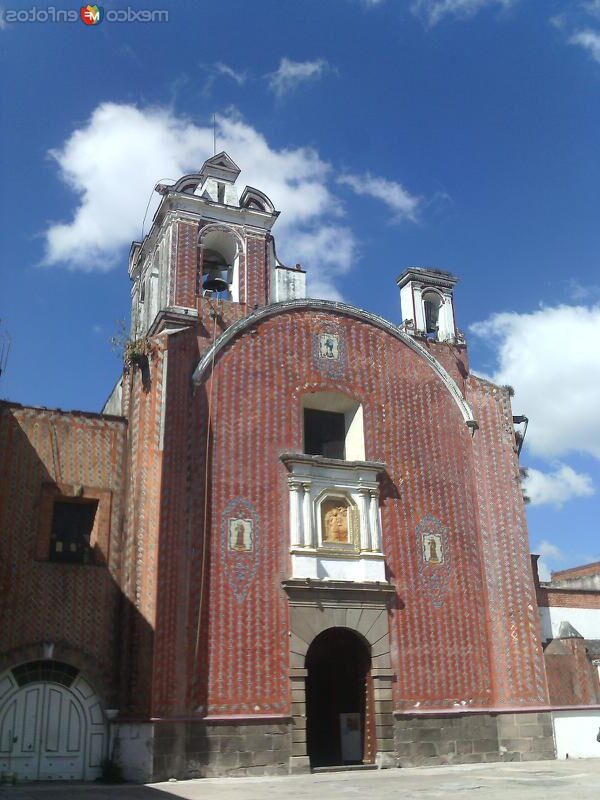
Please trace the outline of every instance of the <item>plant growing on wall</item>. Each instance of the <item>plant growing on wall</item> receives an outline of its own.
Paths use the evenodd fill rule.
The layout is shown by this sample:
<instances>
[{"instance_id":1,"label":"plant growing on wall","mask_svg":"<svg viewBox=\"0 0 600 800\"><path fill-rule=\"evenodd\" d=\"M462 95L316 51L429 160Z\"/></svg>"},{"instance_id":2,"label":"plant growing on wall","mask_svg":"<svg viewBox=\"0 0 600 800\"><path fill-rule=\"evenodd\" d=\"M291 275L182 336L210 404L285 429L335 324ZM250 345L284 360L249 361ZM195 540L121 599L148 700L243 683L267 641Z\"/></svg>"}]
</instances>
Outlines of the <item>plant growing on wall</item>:
<instances>
[{"instance_id":1,"label":"plant growing on wall","mask_svg":"<svg viewBox=\"0 0 600 800\"><path fill-rule=\"evenodd\" d=\"M125 344L123 351L123 360L126 367L130 367L134 365L142 366L147 364L148 359L152 357L156 350L156 345L147 337L129 340Z\"/></svg>"},{"instance_id":2,"label":"plant growing on wall","mask_svg":"<svg viewBox=\"0 0 600 800\"><path fill-rule=\"evenodd\" d=\"M135 365L142 367L147 365L148 359L152 357L156 351L156 346L152 340L147 337L131 337L128 332L126 324L124 320L118 320L116 332L110 339L111 346L113 350L123 362L126 370Z\"/></svg>"}]
</instances>

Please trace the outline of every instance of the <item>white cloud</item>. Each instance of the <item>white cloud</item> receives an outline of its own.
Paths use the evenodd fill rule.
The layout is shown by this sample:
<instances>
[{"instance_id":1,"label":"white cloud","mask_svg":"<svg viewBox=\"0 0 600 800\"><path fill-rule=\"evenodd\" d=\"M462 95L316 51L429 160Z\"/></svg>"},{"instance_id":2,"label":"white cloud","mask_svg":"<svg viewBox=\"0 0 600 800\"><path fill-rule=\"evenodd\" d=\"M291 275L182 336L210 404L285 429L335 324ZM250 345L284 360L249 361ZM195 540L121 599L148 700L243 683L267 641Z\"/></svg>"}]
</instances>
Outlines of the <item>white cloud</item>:
<instances>
[{"instance_id":1,"label":"white cloud","mask_svg":"<svg viewBox=\"0 0 600 800\"><path fill-rule=\"evenodd\" d=\"M201 70L207 75L202 88L202 94L206 97L210 96L217 80L222 77L224 77L232 81L239 87L243 86L250 77L247 72L237 70L228 64L220 62L203 63L199 65ZM189 83L189 77L185 73L180 79L176 80L176 84L181 82L185 83Z\"/></svg>"},{"instance_id":2,"label":"white cloud","mask_svg":"<svg viewBox=\"0 0 600 800\"><path fill-rule=\"evenodd\" d=\"M226 64L221 62L216 62L215 67L216 71L220 74L230 78L240 86L244 84L247 78L246 73L237 71L233 68Z\"/></svg>"},{"instance_id":3,"label":"white cloud","mask_svg":"<svg viewBox=\"0 0 600 800\"><path fill-rule=\"evenodd\" d=\"M344 174L338 178L338 183L349 186L356 194L370 196L383 202L393 213L393 219L397 221L404 219L415 221L417 210L421 200L419 197L412 195L399 183L367 173L363 175Z\"/></svg>"},{"instance_id":4,"label":"white cloud","mask_svg":"<svg viewBox=\"0 0 600 800\"><path fill-rule=\"evenodd\" d=\"M499 6L505 9L510 7L517 0L414 0L412 4L411 9L414 13L426 19L427 23L432 26L436 24L444 17L449 15L461 18L468 18L473 16L482 9L486 7Z\"/></svg>"},{"instance_id":5,"label":"white cloud","mask_svg":"<svg viewBox=\"0 0 600 800\"><path fill-rule=\"evenodd\" d=\"M285 246L287 252L297 254L301 263L314 265L307 275L307 296L341 301L343 297L334 284L335 278L349 271L356 257L357 243L353 233L348 227L337 225L322 226L317 232L295 231L287 238Z\"/></svg>"},{"instance_id":6,"label":"white cloud","mask_svg":"<svg viewBox=\"0 0 600 800\"><path fill-rule=\"evenodd\" d=\"M210 128L199 128L188 121L174 116L169 110L157 108L141 110L134 106L103 103L96 108L86 125L74 131L61 148L49 153L59 167L62 180L79 196L79 204L70 222L52 224L46 232L46 264L65 262L74 268L107 270L113 267L120 248L139 236L145 208L157 180L178 177L202 162L204 156L212 152L212 140Z\"/></svg>"},{"instance_id":7,"label":"white cloud","mask_svg":"<svg viewBox=\"0 0 600 800\"><path fill-rule=\"evenodd\" d=\"M560 508L568 501L577 497L589 497L595 493L591 477L584 473L578 473L567 464L555 463L553 472L546 473L533 468L528 468L526 477L524 481L524 491L529 498L532 506L548 504Z\"/></svg>"},{"instance_id":8,"label":"white cloud","mask_svg":"<svg viewBox=\"0 0 600 800\"><path fill-rule=\"evenodd\" d=\"M583 3L583 8L591 15L600 18L600 0L589 0Z\"/></svg>"},{"instance_id":9,"label":"white cloud","mask_svg":"<svg viewBox=\"0 0 600 800\"><path fill-rule=\"evenodd\" d=\"M152 189L158 181L172 179L196 170L213 151L212 125L200 126L166 108L141 108L126 104L104 103L96 108L87 122L73 132L61 147L51 152L62 179L78 198L71 220L50 224L45 233L45 264L61 264L81 270L108 270L125 258L124 251L131 241L140 237L142 220L150 196L152 201L147 217L145 233L158 200ZM336 195L332 168L313 148L303 147L278 150L270 146L264 136L235 113L217 117L217 147L227 151L242 167L241 183L256 186L267 194L282 213L275 230L279 255L286 264L300 262L308 269L309 294L340 300L336 279L350 269L357 253L357 241L351 229L340 222L343 212L342 203Z\"/></svg>"},{"instance_id":10,"label":"white cloud","mask_svg":"<svg viewBox=\"0 0 600 800\"><path fill-rule=\"evenodd\" d=\"M575 32L568 40L569 44L580 46L590 54L594 60L600 63L600 32L589 29L583 29Z\"/></svg>"},{"instance_id":11,"label":"white cloud","mask_svg":"<svg viewBox=\"0 0 600 800\"><path fill-rule=\"evenodd\" d=\"M564 555L560 548L546 540L542 540L532 551L540 556L537 564L539 577L541 581L549 581L551 578L551 571L549 561L560 562L564 561Z\"/></svg>"},{"instance_id":12,"label":"white cloud","mask_svg":"<svg viewBox=\"0 0 600 800\"><path fill-rule=\"evenodd\" d=\"M472 333L491 342L496 349L498 367L490 377L495 383L512 385L517 393L512 406L517 413L525 413L530 419L526 445L535 455L550 458L562 457L571 452L586 453L600 459L600 378L600 306L563 305L539 309L530 313L501 313L471 327Z\"/></svg>"},{"instance_id":13,"label":"white cloud","mask_svg":"<svg viewBox=\"0 0 600 800\"><path fill-rule=\"evenodd\" d=\"M538 554L543 557L550 558L559 561L564 560L564 555L560 548L546 540L542 540L535 549L536 554Z\"/></svg>"},{"instance_id":14,"label":"white cloud","mask_svg":"<svg viewBox=\"0 0 600 800\"><path fill-rule=\"evenodd\" d=\"M560 13L553 16L549 19L550 24L554 27L559 30L563 30L567 23L567 15L564 13Z\"/></svg>"},{"instance_id":15,"label":"white cloud","mask_svg":"<svg viewBox=\"0 0 600 800\"><path fill-rule=\"evenodd\" d=\"M284 57L281 61L277 70L265 76L268 82L269 88L277 97L281 97L296 88L302 83L319 79L329 68L328 62L323 59L301 62L296 62Z\"/></svg>"}]
</instances>

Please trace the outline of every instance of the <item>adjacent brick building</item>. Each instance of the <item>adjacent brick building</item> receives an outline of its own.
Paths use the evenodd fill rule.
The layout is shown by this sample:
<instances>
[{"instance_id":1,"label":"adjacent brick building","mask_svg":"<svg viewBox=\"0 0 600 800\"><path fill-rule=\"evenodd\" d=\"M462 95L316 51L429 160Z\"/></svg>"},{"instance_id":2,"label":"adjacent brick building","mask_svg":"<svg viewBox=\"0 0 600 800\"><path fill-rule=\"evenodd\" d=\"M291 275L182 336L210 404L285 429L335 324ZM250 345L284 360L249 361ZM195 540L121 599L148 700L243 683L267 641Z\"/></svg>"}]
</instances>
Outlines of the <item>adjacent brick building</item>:
<instances>
[{"instance_id":1,"label":"adjacent brick building","mask_svg":"<svg viewBox=\"0 0 600 800\"><path fill-rule=\"evenodd\" d=\"M224 152L172 186L156 186L162 198L148 236L131 248L132 328L124 373L99 416L2 405L3 478L1 492L3 618L0 653L0 763L29 777L95 777L103 754L121 762L128 777L142 780L203 775L286 773L321 765L374 762L384 766L554 757L547 678L531 567L509 391L470 374L465 341L455 325L453 276L435 269L409 268L399 279L403 321L400 326L343 303L305 299L305 272L279 263L271 230L278 215L267 196L248 186L238 195L236 166ZM27 730L18 722L27 703L38 714Z\"/></svg>"}]
</instances>

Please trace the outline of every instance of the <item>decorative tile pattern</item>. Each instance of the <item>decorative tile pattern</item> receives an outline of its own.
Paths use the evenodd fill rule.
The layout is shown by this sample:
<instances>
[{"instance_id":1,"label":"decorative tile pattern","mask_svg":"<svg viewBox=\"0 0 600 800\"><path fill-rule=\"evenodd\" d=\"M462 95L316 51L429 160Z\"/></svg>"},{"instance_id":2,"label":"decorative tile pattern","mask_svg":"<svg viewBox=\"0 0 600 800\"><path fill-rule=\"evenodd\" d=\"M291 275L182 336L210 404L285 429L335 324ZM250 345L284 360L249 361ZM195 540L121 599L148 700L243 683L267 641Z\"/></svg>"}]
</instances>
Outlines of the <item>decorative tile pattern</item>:
<instances>
[{"instance_id":1,"label":"decorative tile pattern","mask_svg":"<svg viewBox=\"0 0 600 800\"><path fill-rule=\"evenodd\" d=\"M326 321L318 331L312 334L312 360L314 368L325 375L335 379L341 378L345 373L347 366L347 353L344 332L340 326L332 325L330 321Z\"/></svg>"},{"instance_id":2,"label":"decorative tile pattern","mask_svg":"<svg viewBox=\"0 0 600 800\"><path fill-rule=\"evenodd\" d=\"M261 544L258 516L251 504L243 499L238 498L230 501L223 512L222 529L222 559L231 583L233 595L238 603L242 602L257 571L258 565L258 555Z\"/></svg>"},{"instance_id":3,"label":"decorative tile pattern","mask_svg":"<svg viewBox=\"0 0 600 800\"><path fill-rule=\"evenodd\" d=\"M431 601L435 608L441 608L447 590L451 572L450 564L451 560L447 538L447 532L442 523L431 514L427 514L419 523L416 528L417 540L418 568L421 581L425 589L431 597Z\"/></svg>"},{"instance_id":4,"label":"decorative tile pattern","mask_svg":"<svg viewBox=\"0 0 600 800\"><path fill-rule=\"evenodd\" d=\"M123 599L121 708L151 714L273 714L290 712L288 606L280 581L289 576L289 491L280 453L302 450L302 395L309 391L339 391L356 399L363 407L366 458L387 464L381 487L382 539L389 578L398 592L389 622L395 708L508 705L542 702L547 696L508 398L487 383L468 378L468 397L480 426L473 439L454 397L423 357L385 330L335 311L292 310L264 319L252 329L232 338L197 386L189 382L201 355L210 347L215 323L200 301L198 326L156 338L162 343L151 367L151 389L146 393L136 371L124 389L123 404L130 420L127 434L123 423L41 410L11 410L0 433L0 447L10 456L4 488L3 523L22 538L1 539L0 585L9 587L6 633L10 648L50 635L76 640L111 674L115 646L116 579ZM36 496L31 486L46 478L111 488L114 495L109 571L88 569L74 577L69 630L61 633L55 621L64 617L64 581L30 556ZM20 630L16 610L34 581L45 587L45 595L33 599L27 630ZM220 325L224 331L244 313L244 307L224 303ZM249 249L249 262L258 264L265 251L258 239ZM435 353L452 365L451 347L437 344Z\"/></svg>"}]
</instances>

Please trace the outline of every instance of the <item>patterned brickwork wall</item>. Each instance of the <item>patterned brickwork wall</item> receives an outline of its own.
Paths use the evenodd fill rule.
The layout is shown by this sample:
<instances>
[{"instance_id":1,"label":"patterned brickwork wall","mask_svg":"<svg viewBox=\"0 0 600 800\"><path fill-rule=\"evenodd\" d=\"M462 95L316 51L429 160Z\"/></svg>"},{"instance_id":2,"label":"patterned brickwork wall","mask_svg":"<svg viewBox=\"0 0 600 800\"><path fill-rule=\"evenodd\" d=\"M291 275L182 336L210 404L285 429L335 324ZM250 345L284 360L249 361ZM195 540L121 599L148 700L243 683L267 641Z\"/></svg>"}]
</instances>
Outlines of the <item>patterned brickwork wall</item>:
<instances>
[{"instance_id":1,"label":"patterned brickwork wall","mask_svg":"<svg viewBox=\"0 0 600 800\"><path fill-rule=\"evenodd\" d=\"M171 280L171 301L174 305L193 308L195 304L197 285L198 255L198 223L179 220L174 226L174 253L176 268Z\"/></svg>"},{"instance_id":2,"label":"patterned brickwork wall","mask_svg":"<svg viewBox=\"0 0 600 800\"><path fill-rule=\"evenodd\" d=\"M469 374L469 366L468 353L466 345L453 345L432 341L425 339L419 339L419 341L429 352L446 370L451 376L457 384L463 395L466 395L466 387Z\"/></svg>"},{"instance_id":3,"label":"patterned brickwork wall","mask_svg":"<svg viewBox=\"0 0 600 800\"><path fill-rule=\"evenodd\" d=\"M2 403L0 407L0 612L0 670L25 660L41 657L41 642L48 641L55 643L54 657L67 659L86 671L107 700L114 701L116 678L117 635L120 594L116 584L120 559L121 477L123 472L126 426L123 420L98 415L23 407ZM86 494L95 489L110 493L103 518L98 520L103 551L101 555L107 566L55 563L48 561L51 515L42 513L45 488L58 484L66 494L74 495L82 485Z\"/></svg>"},{"instance_id":4,"label":"patterned brickwork wall","mask_svg":"<svg viewBox=\"0 0 600 800\"><path fill-rule=\"evenodd\" d=\"M123 667L122 671L121 706L125 712L144 713L149 712L153 669L153 654L156 607L162 451L161 447L163 391L163 377L166 363L164 353L166 334L155 337L155 350L147 367L133 366L124 377L123 400L131 419L126 446L128 467L124 478L125 510L123 533L123 561L121 581L125 601L125 613L121 622L122 652Z\"/></svg>"},{"instance_id":5,"label":"patterned brickwork wall","mask_svg":"<svg viewBox=\"0 0 600 800\"><path fill-rule=\"evenodd\" d=\"M245 278L247 290L246 304L252 309L256 306L264 306L269 296L268 277L266 265L266 252L265 237L248 236L246 241L247 243L246 266L247 275Z\"/></svg>"},{"instance_id":6,"label":"patterned brickwork wall","mask_svg":"<svg viewBox=\"0 0 600 800\"><path fill-rule=\"evenodd\" d=\"M548 645L544 653L550 700L553 705L561 706L566 705L583 705L600 703L600 686L597 668L592 664L587 652L585 641L579 637L570 639L554 640Z\"/></svg>"},{"instance_id":7,"label":"patterned brickwork wall","mask_svg":"<svg viewBox=\"0 0 600 800\"><path fill-rule=\"evenodd\" d=\"M581 566L558 571L552 573L552 581L562 581L595 576L600 575L600 562L596 562Z\"/></svg>"},{"instance_id":8,"label":"patterned brickwork wall","mask_svg":"<svg viewBox=\"0 0 600 800\"><path fill-rule=\"evenodd\" d=\"M162 715L196 708L201 703L190 697L192 691L203 692L190 676L195 675L190 643L193 639L195 651L196 624L188 628L188 611L190 592L197 603L198 580L192 581L188 559L201 548L198 539L203 510L202 500L205 417L192 396L191 376L199 356L227 326L245 314L245 306L197 299L200 320L196 327L154 337L155 353L150 362L145 384L142 370L136 366L125 376L123 402L132 420L128 442L127 508L124 535L123 591L128 599L128 617L123 623L123 648L128 667L124 669L123 705L130 713Z\"/></svg>"},{"instance_id":9,"label":"patterned brickwork wall","mask_svg":"<svg viewBox=\"0 0 600 800\"><path fill-rule=\"evenodd\" d=\"M202 510L198 500L202 495L201 473L203 428L201 419L192 401L191 375L198 355L197 339L188 330L169 336L166 405L164 419L162 475L160 518L160 538L156 568L156 580L160 591L156 617L155 665L152 712L156 716L184 712L195 706L189 699L190 687L190 651L194 649L196 631L188 626L188 609L190 596L198 577L189 567L199 549L198 537L201 533Z\"/></svg>"},{"instance_id":10,"label":"patterned brickwork wall","mask_svg":"<svg viewBox=\"0 0 600 800\"><path fill-rule=\"evenodd\" d=\"M472 487L471 436L448 392L427 364L407 347L378 329L334 314L294 310L271 319L234 341L217 358L213 377L197 390L193 437L196 454L206 447L201 420L206 417L207 397L212 392L211 444L209 450L209 583L202 602L209 619L203 680L207 681L207 711L213 715L289 712L287 613L279 582L288 575L288 497L285 471L279 460L280 452L301 449L302 433L301 395L305 392L322 390L346 392L363 402L366 458L386 462L389 470L382 491L383 537L392 581L398 586L397 606L392 615L392 648L396 666L395 703L410 707L418 702L434 707L462 701L484 705L490 703L491 687L478 532L477 505ZM227 523L231 516L252 519L255 532L254 548L245 559L231 557L227 550ZM342 358L334 365L319 363L316 353L317 336L324 331L340 336ZM191 629L195 631L199 576L202 572L201 548L191 553ZM423 555L424 536L439 536L444 555L438 569L426 564ZM199 455L191 463L202 470L190 479L201 496L204 473ZM198 505L192 541L202 541L202 510Z\"/></svg>"},{"instance_id":11,"label":"patterned brickwork wall","mask_svg":"<svg viewBox=\"0 0 600 800\"><path fill-rule=\"evenodd\" d=\"M474 437L474 479L477 491L481 531L481 543L486 580L485 584L494 677L494 705L547 703L547 690L540 641L539 622L529 554L529 545L508 392L473 376L469 381L467 399L480 426Z\"/></svg>"},{"instance_id":12,"label":"patterned brickwork wall","mask_svg":"<svg viewBox=\"0 0 600 800\"><path fill-rule=\"evenodd\" d=\"M570 607L579 608L600 609L600 592L596 591L574 590L548 589L541 587L537 587L537 602L540 607Z\"/></svg>"}]
</instances>

